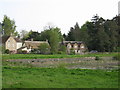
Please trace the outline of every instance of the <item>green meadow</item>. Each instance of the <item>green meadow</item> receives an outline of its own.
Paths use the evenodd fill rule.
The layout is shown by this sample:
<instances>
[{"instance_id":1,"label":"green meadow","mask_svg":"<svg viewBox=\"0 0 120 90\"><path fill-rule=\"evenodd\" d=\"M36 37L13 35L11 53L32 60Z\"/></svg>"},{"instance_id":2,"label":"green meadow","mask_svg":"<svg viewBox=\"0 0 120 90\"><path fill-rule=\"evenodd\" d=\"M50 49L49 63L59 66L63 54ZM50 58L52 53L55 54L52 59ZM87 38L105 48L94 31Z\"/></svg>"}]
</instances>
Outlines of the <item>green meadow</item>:
<instances>
[{"instance_id":1,"label":"green meadow","mask_svg":"<svg viewBox=\"0 0 120 90\"><path fill-rule=\"evenodd\" d=\"M120 88L118 84L119 84L119 80L118 82L119 76L118 78L119 69L80 69L68 69L63 66L59 65L58 66L58 67L51 68L47 67L34 67L28 64L24 65L23 65L20 63L11 62L7 62L6 60L11 59L30 59L49 58L70 58L85 57L89 57L100 56L98 57L107 56L113 56L117 55L117 53L113 53L105 54L100 53L98 54L94 54L76 55L47 55L23 54L6 54L2 55L3 60L2 73L2 87L5 88Z\"/></svg>"},{"instance_id":2,"label":"green meadow","mask_svg":"<svg viewBox=\"0 0 120 90\"><path fill-rule=\"evenodd\" d=\"M34 54L3 54L2 57L3 60L10 59L34 59L47 58L73 58L86 57L93 57L97 56L101 57L110 56L114 56L119 54L117 53L90 53L90 54L76 55L63 55L59 54L55 55L48 55Z\"/></svg>"},{"instance_id":3,"label":"green meadow","mask_svg":"<svg viewBox=\"0 0 120 90\"><path fill-rule=\"evenodd\" d=\"M118 70L97 70L79 69L74 69L56 68L33 68L35 67L30 68L24 67L3 67L3 88L118 88Z\"/></svg>"}]
</instances>

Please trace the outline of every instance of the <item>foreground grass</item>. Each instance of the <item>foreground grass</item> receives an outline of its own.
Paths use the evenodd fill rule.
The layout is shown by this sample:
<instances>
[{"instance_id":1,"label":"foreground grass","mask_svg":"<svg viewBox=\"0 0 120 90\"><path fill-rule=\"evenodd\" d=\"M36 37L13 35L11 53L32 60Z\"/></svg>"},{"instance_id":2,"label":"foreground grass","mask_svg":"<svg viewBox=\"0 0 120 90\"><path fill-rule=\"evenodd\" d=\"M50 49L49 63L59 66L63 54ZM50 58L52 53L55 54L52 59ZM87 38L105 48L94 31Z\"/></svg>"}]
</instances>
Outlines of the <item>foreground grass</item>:
<instances>
[{"instance_id":1,"label":"foreground grass","mask_svg":"<svg viewBox=\"0 0 120 90\"><path fill-rule=\"evenodd\" d=\"M3 60L10 59L34 59L47 58L73 58L86 57L93 57L97 56L101 57L108 56L114 56L119 54L117 53L93 53L91 54L77 55L47 55L33 54L3 54L2 57Z\"/></svg>"},{"instance_id":2,"label":"foreground grass","mask_svg":"<svg viewBox=\"0 0 120 90\"><path fill-rule=\"evenodd\" d=\"M78 69L74 69L56 68L46 68L24 67L16 67L4 66L3 69L3 88L118 88L118 70L96 70Z\"/></svg>"}]
</instances>

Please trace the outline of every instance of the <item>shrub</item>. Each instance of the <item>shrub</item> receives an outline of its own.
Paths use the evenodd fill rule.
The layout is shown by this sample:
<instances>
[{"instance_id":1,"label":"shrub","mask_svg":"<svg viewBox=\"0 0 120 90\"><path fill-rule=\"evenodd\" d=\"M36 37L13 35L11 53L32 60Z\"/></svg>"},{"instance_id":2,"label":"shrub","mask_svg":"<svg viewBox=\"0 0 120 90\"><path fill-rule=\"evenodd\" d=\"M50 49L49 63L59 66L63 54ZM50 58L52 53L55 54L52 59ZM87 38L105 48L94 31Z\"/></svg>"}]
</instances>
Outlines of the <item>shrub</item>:
<instances>
[{"instance_id":1,"label":"shrub","mask_svg":"<svg viewBox=\"0 0 120 90\"><path fill-rule=\"evenodd\" d=\"M59 49L58 54L66 54L66 46L62 45L60 45Z\"/></svg>"},{"instance_id":2,"label":"shrub","mask_svg":"<svg viewBox=\"0 0 120 90\"><path fill-rule=\"evenodd\" d=\"M22 51L22 54L27 54L27 51L23 50L25 51Z\"/></svg>"},{"instance_id":3,"label":"shrub","mask_svg":"<svg viewBox=\"0 0 120 90\"><path fill-rule=\"evenodd\" d=\"M27 54L27 51L23 50L25 51L20 50L16 53L23 54Z\"/></svg>"},{"instance_id":4,"label":"shrub","mask_svg":"<svg viewBox=\"0 0 120 90\"><path fill-rule=\"evenodd\" d=\"M66 54L66 52L60 51L58 51L58 54Z\"/></svg>"},{"instance_id":5,"label":"shrub","mask_svg":"<svg viewBox=\"0 0 120 90\"><path fill-rule=\"evenodd\" d=\"M33 54L40 54L40 50L36 49L32 49L30 53Z\"/></svg>"},{"instance_id":6,"label":"shrub","mask_svg":"<svg viewBox=\"0 0 120 90\"><path fill-rule=\"evenodd\" d=\"M70 55L75 55L75 53L74 49L71 49L70 51Z\"/></svg>"},{"instance_id":7,"label":"shrub","mask_svg":"<svg viewBox=\"0 0 120 90\"><path fill-rule=\"evenodd\" d=\"M59 63L57 66L57 68L65 68L66 66L66 64L64 63Z\"/></svg>"},{"instance_id":8,"label":"shrub","mask_svg":"<svg viewBox=\"0 0 120 90\"><path fill-rule=\"evenodd\" d=\"M17 52L18 54L22 54L22 50L18 50Z\"/></svg>"},{"instance_id":9,"label":"shrub","mask_svg":"<svg viewBox=\"0 0 120 90\"><path fill-rule=\"evenodd\" d=\"M4 45L0 47L1 49L2 54L6 53L5 52L5 46Z\"/></svg>"},{"instance_id":10,"label":"shrub","mask_svg":"<svg viewBox=\"0 0 120 90\"><path fill-rule=\"evenodd\" d=\"M114 50L112 51L114 52L120 52L120 47L118 47Z\"/></svg>"},{"instance_id":11,"label":"shrub","mask_svg":"<svg viewBox=\"0 0 120 90\"><path fill-rule=\"evenodd\" d=\"M100 60L100 57L99 56L95 56L95 60Z\"/></svg>"},{"instance_id":12,"label":"shrub","mask_svg":"<svg viewBox=\"0 0 120 90\"><path fill-rule=\"evenodd\" d=\"M50 48L49 44L45 43L44 43L40 44L41 45L37 48L39 49L41 54L46 54L50 53Z\"/></svg>"},{"instance_id":13,"label":"shrub","mask_svg":"<svg viewBox=\"0 0 120 90\"><path fill-rule=\"evenodd\" d=\"M7 54L11 53L10 52L9 49L6 49L5 52Z\"/></svg>"},{"instance_id":14,"label":"shrub","mask_svg":"<svg viewBox=\"0 0 120 90\"><path fill-rule=\"evenodd\" d=\"M120 60L120 54L119 54L115 56L114 55L113 60Z\"/></svg>"}]
</instances>

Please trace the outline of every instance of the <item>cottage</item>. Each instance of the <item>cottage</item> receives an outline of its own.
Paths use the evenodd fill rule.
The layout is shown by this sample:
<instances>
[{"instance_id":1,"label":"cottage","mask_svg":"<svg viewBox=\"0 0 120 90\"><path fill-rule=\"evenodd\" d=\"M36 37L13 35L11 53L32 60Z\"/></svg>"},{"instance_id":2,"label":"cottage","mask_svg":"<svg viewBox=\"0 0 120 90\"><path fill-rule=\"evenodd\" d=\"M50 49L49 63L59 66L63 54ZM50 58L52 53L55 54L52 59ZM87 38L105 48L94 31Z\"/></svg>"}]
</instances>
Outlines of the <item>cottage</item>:
<instances>
[{"instance_id":1,"label":"cottage","mask_svg":"<svg viewBox=\"0 0 120 90\"><path fill-rule=\"evenodd\" d=\"M67 53L70 54L72 50L73 52L74 50L75 54L83 54L87 49L86 45L81 41L63 41L61 44L65 45L67 49Z\"/></svg>"},{"instance_id":2,"label":"cottage","mask_svg":"<svg viewBox=\"0 0 120 90\"><path fill-rule=\"evenodd\" d=\"M8 49L10 52L14 53L17 53L17 50L22 47L22 41L18 38L16 38L12 36L3 36L2 39L2 45L6 48L4 49Z\"/></svg>"},{"instance_id":3,"label":"cottage","mask_svg":"<svg viewBox=\"0 0 120 90\"><path fill-rule=\"evenodd\" d=\"M31 51L31 50L36 49L38 49L38 46L40 46L40 44L45 43L49 45L48 41L34 41L30 40L32 41L25 41L23 45L19 50L26 51L28 53L32 52Z\"/></svg>"}]
</instances>

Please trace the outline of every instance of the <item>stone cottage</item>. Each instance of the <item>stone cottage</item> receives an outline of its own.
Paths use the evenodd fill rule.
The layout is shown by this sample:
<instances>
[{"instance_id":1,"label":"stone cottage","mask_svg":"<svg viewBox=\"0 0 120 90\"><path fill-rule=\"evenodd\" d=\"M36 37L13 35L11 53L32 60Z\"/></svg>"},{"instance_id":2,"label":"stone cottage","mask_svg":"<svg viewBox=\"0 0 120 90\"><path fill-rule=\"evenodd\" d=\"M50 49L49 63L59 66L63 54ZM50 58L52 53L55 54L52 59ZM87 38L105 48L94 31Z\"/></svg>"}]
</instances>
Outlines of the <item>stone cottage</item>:
<instances>
[{"instance_id":1,"label":"stone cottage","mask_svg":"<svg viewBox=\"0 0 120 90\"><path fill-rule=\"evenodd\" d=\"M17 50L22 47L22 41L18 38L16 38L12 36L3 36L2 39L2 45L6 48L4 49L8 49L11 53L17 53Z\"/></svg>"},{"instance_id":2,"label":"stone cottage","mask_svg":"<svg viewBox=\"0 0 120 90\"><path fill-rule=\"evenodd\" d=\"M86 45L81 41L65 41L61 42L61 44L66 46L67 50L67 53L70 54L72 50L73 52L74 50L75 54L83 54L87 49Z\"/></svg>"},{"instance_id":3,"label":"stone cottage","mask_svg":"<svg viewBox=\"0 0 120 90\"><path fill-rule=\"evenodd\" d=\"M36 41L30 40L32 41L24 41L24 42L23 46L18 50L26 51L28 53L32 52L31 51L31 50L36 49L38 49L38 46L40 46L40 44L45 43L49 45L48 41Z\"/></svg>"}]
</instances>

